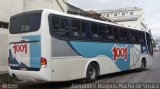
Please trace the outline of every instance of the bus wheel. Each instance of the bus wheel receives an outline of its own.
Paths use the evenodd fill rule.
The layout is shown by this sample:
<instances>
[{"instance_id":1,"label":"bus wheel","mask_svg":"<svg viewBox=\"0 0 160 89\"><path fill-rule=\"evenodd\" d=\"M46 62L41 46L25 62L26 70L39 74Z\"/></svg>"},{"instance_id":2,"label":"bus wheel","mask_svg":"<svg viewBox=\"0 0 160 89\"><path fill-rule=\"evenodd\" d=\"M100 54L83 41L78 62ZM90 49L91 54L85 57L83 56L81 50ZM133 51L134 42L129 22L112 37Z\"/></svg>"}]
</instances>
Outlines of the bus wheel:
<instances>
[{"instance_id":1,"label":"bus wheel","mask_svg":"<svg viewBox=\"0 0 160 89\"><path fill-rule=\"evenodd\" d=\"M146 62L147 61L143 60L142 59L141 66L142 71L145 70L146 66Z\"/></svg>"},{"instance_id":2,"label":"bus wheel","mask_svg":"<svg viewBox=\"0 0 160 89\"><path fill-rule=\"evenodd\" d=\"M98 68L96 64L95 63L91 63L91 65L90 63L87 69L86 75L85 82L89 83L94 82L96 81L98 74Z\"/></svg>"},{"instance_id":3,"label":"bus wheel","mask_svg":"<svg viewBox=\"0 0 160 89\"><path fill-rule=\"evenodd\" d=\"M145 70L146 68L146 60L144 59L143 58L141 62L141 66L138 70L139 72L140 70L140 72Z\"/></svg>"}]
</instances>

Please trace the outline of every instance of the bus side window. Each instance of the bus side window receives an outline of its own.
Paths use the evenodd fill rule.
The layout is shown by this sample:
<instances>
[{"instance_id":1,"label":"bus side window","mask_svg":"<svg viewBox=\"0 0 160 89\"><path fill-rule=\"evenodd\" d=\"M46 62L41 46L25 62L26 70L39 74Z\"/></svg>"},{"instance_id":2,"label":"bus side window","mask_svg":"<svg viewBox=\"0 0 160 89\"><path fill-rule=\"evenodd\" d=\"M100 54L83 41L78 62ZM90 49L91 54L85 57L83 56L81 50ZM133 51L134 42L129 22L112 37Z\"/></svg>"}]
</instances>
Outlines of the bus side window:
<instances>
[{"instance_id":1,"label":"bus side window","mask_svg":"<svg viewBox=\"0 0 160 89\"><path fill-rule=\"evenodd\" d=\"M153 48L151 36L149 33L146 33L147 42L148 48L149 53L152 55L153 55Z\"/></svg>"},{"instance_id":2,"label":"bus side window","mask_svg":"<svg viewBox=\"0 0 160 89\"><path fill-rule=\"evenodd\" d=\"M89 23L85 21L81 21L81 37L84 38L90 38L89 29Z\"/></svg>"},{"instance_id":3,"label":"bus side window","mask_svg":"<svg viewBox=\"0 0 160 89\"><path fill-rule=\"evenodd\" d=\"M141 43L145 43L145 36L144 32L139 32L139 42Z\"/></svg>"},{"instance_id":4,"label":"bus side window","mask_svg":"<svg viewBox=\"0 0 160 89\"><path fill-rule=\"evenodd\" d=\"M58 16L53 16L52 19L52 25L53 29L52 33L56 36L63 38L67 38L70 37L69 32L69 30L68 19Z\"/></svg>"},{"instance_id":5,"label":"bus side window","mask_svg":"<svg viewBox=\"0 0 160 89\"><path fill-rule=\"evenodd\" d=\"M105 40L107 37L107 31L106 26L102 24L101 26L99 23L99 35L100 39Z\"/></svg>"},{"instance_id":6,"label":"bus side window","mask_svg":"<svg viewBox=\"0 0 160 89\"><path fill-rule=\"evenodd\" d=\"M113 28L113 33L114 41L119 41L119 27L113 27L112 30Z\"/></svg>"},{"instance_id":7,"label":"bus side window","mask_svg":"<svg viewBox=\"0 0 160 89\"><path fill-rule=\"evenodd\" d=\"M113 37L114 34L113 31L112 26L107 26L108 35L107 36L108 41L109 40L113 40L114 39L114 35Z\"/></svg>"},{"instance_id":8,"label":"bus side window","mask_svg":"<svg viewBox=\"0 0 160 89\"><path fill-rule=\"evenodd\" d=\"M128 30L124 28L120 28L120 41L125 42L127 41L128 35Z\"/></svg>"},{"instance_id":9,"label":"bus side window","mask_svg":"<svg viewBox=\"0 0 160 89\"><path fill-rule=\"evenodd\" d=\"M136 42L135 34L133 30L130 30L130 41L132 42Z\"/></svg>"},{"instance_id":10,"label":"bus side window","mask_svg":"<svg viewBox=\"0 0 160 89\"><path fill-rule=\"evenodd\" d=\"M61 21L61 27L62 31L64 31L65 32L64 37L69 37L70 36L69 27L68 19L64 18L62 18Z\"/></svg>"},{"instance_id":11,"label":"bus side window","mask_svg":"<svg viewBox=\"0 0 160 89\"><path fill-rule=\"evenodd\" d=\"M52 24L54 31L59 31L60 29L60 18L57 16L53 16L52 19L53 24Z\"/></svg>"},{"instance_id":12,"label":"bus side window","mask_svg":"<svg viewBox=\"0 0 160 89\"><path fill-rule=\"evenodd\" d=\"M80 20L74 19L72 19L71 22L71 28L72 36L75 38L80 38L81 34L79 33L81 32L80 29Z\"/></svg>"},{"instance_id":13,"label":"bus side window","mask_svg":"<svg viewBox=\"0 0 160 89\"><path fill-rule=\"evenodd\" d=\"M140 39L139 35L139 31L136 31L130 30L130 37L132 38L130 38L132 42L140 43L138 42L140 42L139 38Z\"/></svg>"},{"instance_id":14,"label":"bus side window","mask_svg":"<svg viewBox=\"0 0 160 89\"><path fill-rule=\"evenodd\" d=\"M135 33L135 36L136 42L139 43L139 31L135 31L134 35Z\"/></svg>"},{"instance_id":15,"label":"bus side window","mask_svg":"<svg viewBox=\"0 0 160 89\"><path fill-rule=\"evenodd\" d=\"M92 36L93 39L98 39L99 38L98 33L99 35L98 28L98 24L96 23L91 23Z\"/></svg>"}]
</instances>

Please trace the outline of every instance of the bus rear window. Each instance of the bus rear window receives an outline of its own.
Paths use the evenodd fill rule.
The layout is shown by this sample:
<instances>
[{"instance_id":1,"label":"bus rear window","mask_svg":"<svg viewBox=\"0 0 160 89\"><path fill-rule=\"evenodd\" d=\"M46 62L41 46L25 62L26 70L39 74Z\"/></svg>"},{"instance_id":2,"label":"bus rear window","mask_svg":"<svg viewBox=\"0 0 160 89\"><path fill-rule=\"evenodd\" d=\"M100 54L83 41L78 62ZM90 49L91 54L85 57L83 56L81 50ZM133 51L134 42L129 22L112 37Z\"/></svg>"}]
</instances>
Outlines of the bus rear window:
<instances>
[{"instance_id":1,"label":"bus rear window","mask_svg":"<svg viewBox=\"0 0 160 89\"><path fill-rule=\"evenodd\" d=\"M11 17L10 22L10 33L13 34L24 33L37 31L40 27L41 19L41 12L37 13L33 13L25 14L20 15L20 14L16 16Z\"/></svg>"}]
</instances>

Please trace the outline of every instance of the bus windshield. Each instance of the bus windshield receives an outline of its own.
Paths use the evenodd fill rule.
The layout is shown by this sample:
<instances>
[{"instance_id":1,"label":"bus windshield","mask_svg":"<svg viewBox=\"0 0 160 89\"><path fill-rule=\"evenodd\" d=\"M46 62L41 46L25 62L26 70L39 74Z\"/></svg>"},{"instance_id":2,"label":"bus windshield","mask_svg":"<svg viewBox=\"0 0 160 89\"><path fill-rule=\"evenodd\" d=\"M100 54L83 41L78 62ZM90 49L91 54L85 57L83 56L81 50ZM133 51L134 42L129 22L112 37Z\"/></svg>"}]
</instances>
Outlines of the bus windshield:
<instances>
[{"instance_id":1,"label":"bus windshield","mask_svg":"<svg viewBox=\"0 0 160 89\"><path fill-rule=\"evenodd\" d=\"M30 13L22 14L21 16L21 14L11 17L10 22L10 33L13 34L24 33L36 31L40 28L41 18L41 12L37 12L39 13Z\"/></svg>"}]
</instances>

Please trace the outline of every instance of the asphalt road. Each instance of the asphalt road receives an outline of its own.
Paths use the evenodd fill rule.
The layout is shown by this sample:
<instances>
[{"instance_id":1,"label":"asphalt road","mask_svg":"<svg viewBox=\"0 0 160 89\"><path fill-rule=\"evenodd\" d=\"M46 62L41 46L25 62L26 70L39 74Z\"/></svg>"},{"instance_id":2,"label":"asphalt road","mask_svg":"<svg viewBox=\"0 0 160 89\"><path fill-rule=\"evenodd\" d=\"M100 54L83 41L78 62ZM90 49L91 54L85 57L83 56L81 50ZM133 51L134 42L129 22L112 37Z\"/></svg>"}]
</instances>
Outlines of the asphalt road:
<instances>
[{"instance_id":1,"label":"asphalt road","mask_svg":"<svg viewBox=\"0 0 160 89\"><path fill-rule=\"evenodd\" d=\"M160 53L158 52L157 51L154 55L154 58L153 65L149 67L144 71L143 72L139 72L135 70L129 71L118 73L110 74L102 76L100 76L96 82L91 84L88 84L89 85L87 88L91 88L94 87L94 84L99 84L103 83L104 84L121 83L138 83L139 84L144 83L142 84L147 83L159 83L159 85L160 85ZM24 89L66 89L73 88L71 89L78 88L85 88L87 87L84 85L88 85L84 83L77 81L69 81L71 82L55 83L28 83L30 84L22 83L18 84L18 87ZM153 88L151 89L156 89L160 89L160 86L157 88L155 84L155 86L149 86Z\"/></svg>"}]
</instances>

